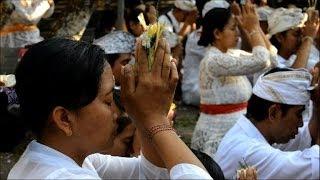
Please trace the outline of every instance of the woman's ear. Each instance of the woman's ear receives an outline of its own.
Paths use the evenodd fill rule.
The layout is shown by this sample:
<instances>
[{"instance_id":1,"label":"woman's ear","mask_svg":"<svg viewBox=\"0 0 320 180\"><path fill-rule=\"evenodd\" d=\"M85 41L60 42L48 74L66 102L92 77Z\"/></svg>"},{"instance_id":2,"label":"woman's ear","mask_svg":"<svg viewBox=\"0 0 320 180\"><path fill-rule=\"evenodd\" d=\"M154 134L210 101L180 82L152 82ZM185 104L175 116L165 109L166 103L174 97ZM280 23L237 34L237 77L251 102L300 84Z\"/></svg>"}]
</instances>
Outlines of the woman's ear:
<instances>
[{"instance_id":1,"label":"woman's ear","mask_svg":"<svg viewBox=\"0 0 320 180\"><path fill-rule=\"evenodd\" d=\"M282 113L279 105L275 104L274 104L270 106L269 109L268 114L269 112L268 117L271 122L277 121L276 120L280 119Z\"/></svg>"},{"instance_id":2,"label":"woman's ear","mask_svg":"<svg viewBox=\"0 0 320 180\"><path fill-rule=\"evenodd\" d=\"M217 29L216 28L213 32L213 36L215 40L219 40L221 38L220 35L221 37L221 32Z\"/></svg>"},{"instance_id":3,"label":"woman's ear","mask_svg":"<svg viewBox=\"0 0 320 180\"><path fill-rule=\"evenodd\" d=\"M75 115L70 111L63 107L59 106L58 106L54 108L51 114L51 118L53 122L60 130L64 132L66 136L72 136L73 132L75 119Z\"/></svg>"}]
</instances>

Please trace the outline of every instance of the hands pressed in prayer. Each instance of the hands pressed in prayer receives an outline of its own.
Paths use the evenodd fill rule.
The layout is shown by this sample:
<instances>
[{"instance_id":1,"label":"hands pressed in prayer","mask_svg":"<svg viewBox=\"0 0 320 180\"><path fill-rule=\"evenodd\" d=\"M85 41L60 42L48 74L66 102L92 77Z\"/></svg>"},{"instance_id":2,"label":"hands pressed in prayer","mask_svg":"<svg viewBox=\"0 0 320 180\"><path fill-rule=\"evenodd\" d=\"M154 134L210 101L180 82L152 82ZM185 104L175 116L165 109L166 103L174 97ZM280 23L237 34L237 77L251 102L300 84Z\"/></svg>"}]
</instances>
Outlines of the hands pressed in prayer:
<instances>
[{"instance_id":1,"label":"hands pressed in prayer","mask_svg":"<svg viewBox=\"0 0 320 180\"><path fill-rule=\"evenodd\" d=\"M308 16L308 20L306 21L305 26L303 29L303 33L302 31L304 37L310 37L314 39L316 37L317 33L319 30L319 12L316 10L308 10L307 12Z\"/></svg>"},{"instance_id":2,"label":"hands pressed in prayer","mask_svg":"<svg viewBox=\"0 0 320 180\"><path fill-rule=\"evenodd\" d=\"M169 170L178 164L184 163L196 165L204 171L197 178L210 177L205 171L205 168L192 152L183 142L178 136L168 122L167 114L173 99L176 86L179 78L175 61L170 59L170 49L168 43L162 38L159 42L158 46L156 49L154 61L150 71L149 72L147 53L143 47L140 38L137 42L136 47L136 63L135 70L131 65L127 65L122 69L121 80L121 100L129 116L134 122L141 136L142 153L150 162L161 167L165 167ZM168 147L173 147L169 149Z\"/></svg>"},{"instance_id":3,"label":"hands pressed in prayer","mask_svg":"<svg viewBox=\"0 0 320 180\"><path fill-rule=\"evenodd\" d=\"M149 24L153 24L157 22L157 15L158 13L155 7L151 5L147 5L146 8L146 15L149 21Z\"/></svg>"},{"instance_id":4,"label":"hands pressed in prayer","mask_svg":"<svg viewBox=\"0 0 320 180\"><path fill-rule=\"evenodd\" d=\"M238 11L240 10L239 6L235 3L231 6L233 6L233 12L238 13L240 14L236 16L236 18L240 27L241 27L250 33L254 31L258 31L260 27L259 22L259 18L254 5L249 1L247 1L245 5L242 5L241 10L242 11Z\"/></svg>"},{"instance_id":5,"label":"hands pressed in prayer","mask_svg":"<svg viewBox=\"0 0 320 180\"><path fill-rule=\"evenodd\" d=\"M236 2L237 1L233 1L231 5L231 11L233 15L237 16L241 15L241 10L239 6Z\"/></svg>"},{"instance_id":6,"label":"hands pressed in prayer","mask_svg":"<svg viewBox=\"0 0 320 180\"><path fill-rule=\"evenodd\" d=\"M235 15L235 18L238 24L239 29L242 35L243 41L245 42L249 42L249 43L251 47L252 48L256 46L263 46L269 49L270 44L262 31L260 26L259 19L255 6L249 1L247 1L246 4L241 6L241 9L240 7L237 3L233 2L231 6L232 13Z\"/></svg>"},{"instance_id":7,"label":"hands pressed in prayer","mask_svg":"<svg viewBox=\"0 0 320 180\"><path fill-rule=\"evenodd\" d=\"M246 169L243 169L239 170L239 174L237 175L239 175L238 180L255 180L259 179L257 177L257 172L255 168L250 167Z\"/></svg>"},{"instance_id":8,"label":"hands pressed in prayer","mask_svg":"<svg viewBox=\"0 0 320 180\"><path fill-rule=\"evenodd\" d=\"M147 129L155 125L162 124L166 122L157 122L157 120L165 120L171 103L172 103L175 90L178 79L178 74L176 66L174 62L170 61L170 50L169 46L165 40L161 39L157 48L153 65L151 71L148 70L147 54L142 45L140 40L138 40L137 45L136 54L137 66L136 73L131 65L126 65L122 72L121 83L122 90L121 95L122 101L129 116L135 121L136 125Z\"/></svg>"},{"instance_id":9,"label":"hands pressed in prayer","mask_svg":"<svg viewBox=\"0 0 320 180\"><path fill-rule=\"evenodd\" d=\"M196 21L198 16L198 12L196 10L194 11L189 12L186 18L185 23L189 25L193 25Z\"/></svg>"}]
</instances>

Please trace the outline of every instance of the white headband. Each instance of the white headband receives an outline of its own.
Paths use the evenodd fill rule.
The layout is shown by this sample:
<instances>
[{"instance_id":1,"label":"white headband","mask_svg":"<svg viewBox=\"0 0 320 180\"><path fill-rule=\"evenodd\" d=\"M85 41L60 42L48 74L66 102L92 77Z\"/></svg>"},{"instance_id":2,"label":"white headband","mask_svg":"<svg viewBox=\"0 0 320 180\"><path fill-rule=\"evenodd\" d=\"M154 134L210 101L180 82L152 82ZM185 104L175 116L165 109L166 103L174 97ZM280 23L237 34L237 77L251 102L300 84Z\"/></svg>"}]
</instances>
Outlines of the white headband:
<instances>
[{"instance_id":1,"label":"white headband","mask_svg":"<svg viewBox=\"0 0 320 180\"><path fill-rule=\"evenodd\" d=\"M284 71L272 73L265 75L261 75L253 88L253 94L261 98L269 101L283 104L294 105L303 105L308 104L310 99L310 95L309 91L314 88L309 85L311 84L312 76L307 70L303 69L290 69L293 71Z\"/></svg>"},{"instance_id":2,"label":"white headband","mask_svg":"<svg viewBox=\"0 0 320 180\"><path fill-rule=\"evenodd\" d=\"M203 18L206 14L208 12L212 9L217 8L224 8L226 9L230 7L230 5L227 1L223 0L210 0L212 1L208 1L205 5L202 11L202 16Z\"/></svg>"},{"instance_id":3,"label":"white headband","mask_svg":"<svg viewBox=\"0 0 320 180\"><path fill-rule=\"evenodd\" d=\"M257 8L257 12L259 16L259 21L268 21L269 18L272 13L273 13L274 9L271 8L267 6L262 6L264 7L259 7Z\"/></svg>"},{"instance_id":4,"label":"white headband","mask_svg":"<svg viewBox=\"0 0 320 180\"><path fill-rule=\"evenodd\" d=\"M174 2L175 7L185 11L191 11L196 10L195 0L194 2L194 0L175 0L175 4Z\"/></svg>"},{"instance_id":5,"label":"white headband","mask_svg":"<svg viewBox=\"0 0 320 180\"><path fill-rule=\"evenodd\" d=\"M288 9L282 8L278 8L272 13L268 19L269 33L270 36L281 32L286 31L293 28L302 27L306 21L308 17L306 13L302 13L302 10L298 8L292 8Z\"/></svg>"},{"instance_id":6,"label":"white headband","mask_svg":"<svg viewBox=\"0 0 320 180\"><path fill-rule=\"evenodd\" d=\"M113 31L106 35L94 41L93 44L95 44L99 46L104 50L106 54L110 54L127 53L131 53L134 51L135 45L135 37L132 35L130 33L118 30L119 31Z\"/></svg>"}]
</instances>

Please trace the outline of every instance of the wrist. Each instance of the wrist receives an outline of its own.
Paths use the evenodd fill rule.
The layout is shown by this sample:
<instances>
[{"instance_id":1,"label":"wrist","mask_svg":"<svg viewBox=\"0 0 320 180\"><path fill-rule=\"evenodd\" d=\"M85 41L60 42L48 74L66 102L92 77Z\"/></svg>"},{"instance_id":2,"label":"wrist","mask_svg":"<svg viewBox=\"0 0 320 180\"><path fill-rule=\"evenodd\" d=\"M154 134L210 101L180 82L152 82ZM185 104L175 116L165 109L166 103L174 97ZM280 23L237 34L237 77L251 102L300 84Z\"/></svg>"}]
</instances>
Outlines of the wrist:
<instances>
[{"instance_id":1,"label":"wrist","mask_svg":"<svg viewBox=\"0 0 320 180\"><path fill-rule=\"evenodd\" d=\"M247 36L251 37L255 35L260 34L260 31L258 30L253 30L247 34L249 35Z\"/></svg>"},{"instance_id":2,"label":"wrist","mask_svg":"<svg viewBox=\"0 0 320 180\"><path fill-rule=\"evenodd\" d=\"M145 131L146 135L146 136L149 140L150 141L154 140L154 137L157 135L159 135L163 133L172 132L176 134L176 132L174 128L169 124L167 123L162 124L153 126Z\"/></svg>"},{"instance_id":3,"label":"wrist","mask_svg":"<svg viewBox=\"0 0 320 180\"><path fill-rule=\"evenodd\" d=\"M260 26L253 25L251 26L244 27L247 31L249 33L253 31L259 31Z\"/></svg>"},{"instance_id":4,"label":"wrist","mask_svg":"<svg viewBox=\"0 0 320 180\"><path fill-rule=\"evenodd\" d=\"M143 123L141 124L143 129L146 130L151 128L155 126L166 124L169 124L169 121L165 115L151 115L149 116L145 116L145 117L141 119Z\"/></svg>"},{"instance_id":5,"label":"wrist","mask_svg":"<svg viewBox=\"0 0 320 180\"><path fill-rule=\"evenodd\" d=\"M313 43L313 37L307 35L305 36L301 39L303 43L304 41L308 41L312 43Z\"/></svg>"}]
</instances>

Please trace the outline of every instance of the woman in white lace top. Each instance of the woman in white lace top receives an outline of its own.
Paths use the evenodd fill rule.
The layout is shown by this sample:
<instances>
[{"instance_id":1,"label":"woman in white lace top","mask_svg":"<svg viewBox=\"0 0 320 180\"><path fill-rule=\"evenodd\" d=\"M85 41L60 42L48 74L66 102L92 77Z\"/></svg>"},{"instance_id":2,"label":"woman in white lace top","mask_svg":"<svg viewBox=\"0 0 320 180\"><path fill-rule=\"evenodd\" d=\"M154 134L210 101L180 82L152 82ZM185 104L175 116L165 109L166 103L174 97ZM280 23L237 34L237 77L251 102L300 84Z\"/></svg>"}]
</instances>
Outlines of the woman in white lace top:
<instances>
[{"instance_id":1,"label":"woman in white lace top","mask_svg":"<svg viewBox=\"0 0 320 180\"><path fill-rule=\"evenodd\" d=\"M202 151L213 157L216 150L221 139L224 135L234 124L240 116L246 112L247 102L251 95L252 87L246 75L256 73L268 68L275 66L276 62L276 52L271 54L269 49L271 49L270 43L265 37L259 25L259 21L252 4L247 3L243 11L241 17L237 15L237 22L230 9L220 8L215 8L211 10L205 15L203 29L199 42L200 45L207 46L212 45L208 49L205 56L200 65L200 88L201 102L200 109L201 113L193 134L191 147L195 149ZM248 36L250 43L253 49L251 54L241 50L233 50L237 43L238 38L237 25L244 29ZM274 60L271 63L271 56Z\"/></svg>"}]
</instances>

